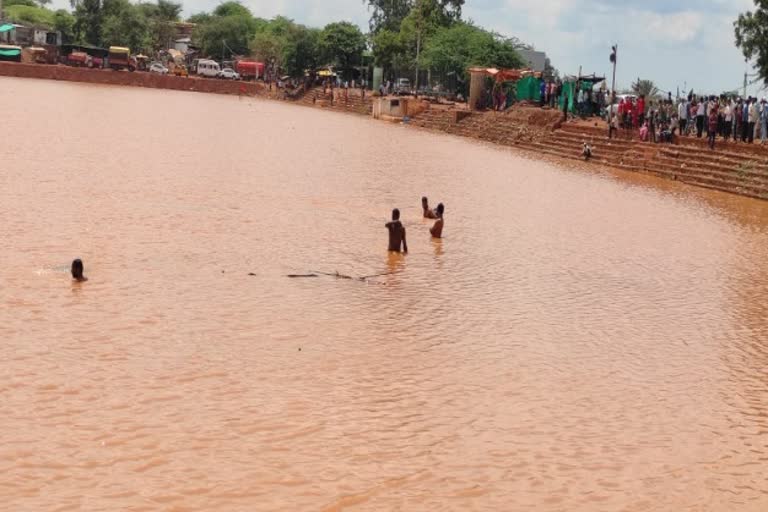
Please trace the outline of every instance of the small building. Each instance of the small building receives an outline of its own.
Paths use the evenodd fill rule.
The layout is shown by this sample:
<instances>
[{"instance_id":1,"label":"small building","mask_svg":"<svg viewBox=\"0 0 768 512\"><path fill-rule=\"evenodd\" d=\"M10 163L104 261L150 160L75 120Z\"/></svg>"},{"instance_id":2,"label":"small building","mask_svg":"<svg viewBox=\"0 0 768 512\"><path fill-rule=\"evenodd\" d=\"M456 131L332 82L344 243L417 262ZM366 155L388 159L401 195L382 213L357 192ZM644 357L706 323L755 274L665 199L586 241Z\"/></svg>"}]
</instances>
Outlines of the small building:
<instances>
[{"instance_id":1,"label":"small building","mask_svg":"<svg viewBox=\"0 0 768 512\"><path fill-rule=\"evenodd\" d=\"M402 121L406 118L414 116L426 110L423 102L413 97L380 97L374 99L373 104L372 115L374 119L384 120L397 122Z\"/></svg>"},{"instance_id":2,"label":"small building","mask_svg":"<svg viewBox=\"0 0 768 512\"><path fill-rule=\"evenodd\" d=\"M62 42L62 37L61 32L51 30L41 27L35 27L13 24L11 29L3 32L5 37L4 42L12 43L22 46L61 46Z\"/></svg>"},{"instance_id":3,"label":"small building","mask_svg":"<svg viewBox=\"0 0 768 512\"><path fill-rule=\"evenodd\" d=\"M544 72L547 60L546 52L525 49L527 50L517 50L523 61L524 66L536 72Z\"/></svg>"},{"instance_id":4,"label":"small building","mask_svg":"<svg viewBox=\"0 0 768 512\"><path fill-rule=\"evenodd\" d=\"M192 43L191 37L186 37L178 39L174 42L174 49L182 54L186 54L189 50Z\"/></svg>"}]
</instances>

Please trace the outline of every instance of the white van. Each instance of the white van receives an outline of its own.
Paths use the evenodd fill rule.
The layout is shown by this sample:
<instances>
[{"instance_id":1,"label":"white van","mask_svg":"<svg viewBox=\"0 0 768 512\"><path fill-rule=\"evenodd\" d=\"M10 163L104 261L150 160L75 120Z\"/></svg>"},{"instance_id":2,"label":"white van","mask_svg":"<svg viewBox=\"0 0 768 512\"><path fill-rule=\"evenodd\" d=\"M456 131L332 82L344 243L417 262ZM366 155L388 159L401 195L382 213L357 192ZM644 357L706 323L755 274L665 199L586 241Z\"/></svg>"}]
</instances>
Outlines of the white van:
<instances>
[{"instance_id":1,"label":"white van","mask_svg":"<svg viewBox=\"0 0 768 512\"><path fill-rule=\"evenodd\" d=\"M218 63L212 60L200 59L197 64L197 75L213 78L217 77L220 71L220 67Z\"/></svg>"}]
</instances>

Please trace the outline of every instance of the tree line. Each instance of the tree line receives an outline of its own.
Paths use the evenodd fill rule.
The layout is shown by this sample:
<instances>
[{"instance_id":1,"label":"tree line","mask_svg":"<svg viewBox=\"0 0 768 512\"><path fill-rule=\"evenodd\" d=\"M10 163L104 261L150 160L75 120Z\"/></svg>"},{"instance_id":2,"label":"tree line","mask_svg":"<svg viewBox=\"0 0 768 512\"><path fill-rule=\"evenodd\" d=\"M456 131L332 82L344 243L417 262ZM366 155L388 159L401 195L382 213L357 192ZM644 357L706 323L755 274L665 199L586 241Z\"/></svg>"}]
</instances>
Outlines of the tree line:
<instances>
[{"instance_id":1,"label":"tree line","mask_svg":"<svg viewBox=\"0 0 768 512\"><path fill-rule=\"evenodd\" d=\"M253 16L249 9L236 0L220 3L213 11L194 14L185 21L195 24L193 39L203 55L224 59L234 56L250 56L274 64L290 76L302 76L306 70L328 65L349 69L362 65L364 54L388 72L426 69L445 74L464 75L468 66L519 67L522 63L517 50L529 47L515 38L508 38L486 30L462 18L463 0L364 0L371 12L369 33L365 34L356 25L346 22L333 22L322 28L307 27L283 16L268 20ZM70 0L72 10L49 10L46 5L51 0L5 0L5 14L11 21L46 26L61 31L65 42L105 47L112 45L128 46L137 52L149 53L172 45L175 32L173 23L181 21L182 5L169 0L135 3L128 0Z\"/></svg>"}]
</instances>

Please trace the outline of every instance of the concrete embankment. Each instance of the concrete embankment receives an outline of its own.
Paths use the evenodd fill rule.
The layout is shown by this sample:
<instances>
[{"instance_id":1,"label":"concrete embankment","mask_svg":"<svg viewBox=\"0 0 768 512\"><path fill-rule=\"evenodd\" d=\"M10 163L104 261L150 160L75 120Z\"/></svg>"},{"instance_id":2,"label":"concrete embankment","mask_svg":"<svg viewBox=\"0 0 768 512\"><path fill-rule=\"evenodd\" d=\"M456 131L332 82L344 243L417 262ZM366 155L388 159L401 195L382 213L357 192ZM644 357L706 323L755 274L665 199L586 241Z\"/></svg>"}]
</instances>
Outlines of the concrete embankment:
<instances>
[{"instance_id":1,"label":"concrete embankment","mask_svg":"<svg viewBox=\"0 0 768 512\"><path fill-rule=\"evenodd\" d=\"M429 110L412 120L412 125L530 151L538 155L545 155L572 160L582 160L582 143L589 142L593 149L592 162L629 171L654 175L658 177L753 198L768 200L768 151L764 146L718 142L715 150L707 149L705 141L690 137L678 137L675 144L653 144L625 137L608 140L605 129L580 123L564 123L556 130L554 123L546 127L547 123L558 116L558 112L522 107L503 114L489 112L472 114L459 119L449 110Z\"/></svg>"},{"instance_id":2,"label":"concrete embankment","mask_svg":"<svg viewBox=\"0 0 768 512\"><path fill-rule=\"evenodd\" d=\"M98 69L78 68L60 65L25 64L10 62L0 62L0 76L57 80L88 83L152 88L226 94L260 95L266 92L264 85L256 82L232 81L199 78L195 77L182 77L154 74L146 72L139 72L117 71Z\"/></svg>"}]
</instances>

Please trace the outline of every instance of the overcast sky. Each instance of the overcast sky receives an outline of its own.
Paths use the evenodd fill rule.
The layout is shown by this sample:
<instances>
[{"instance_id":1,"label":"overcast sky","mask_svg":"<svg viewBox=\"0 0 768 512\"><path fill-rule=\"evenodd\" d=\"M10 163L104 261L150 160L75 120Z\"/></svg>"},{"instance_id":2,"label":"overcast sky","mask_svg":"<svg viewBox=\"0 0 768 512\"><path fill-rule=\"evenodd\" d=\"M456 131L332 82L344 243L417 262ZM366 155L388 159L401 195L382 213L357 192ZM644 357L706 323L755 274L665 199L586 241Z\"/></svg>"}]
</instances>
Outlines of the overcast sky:
<instances>
[{"instance_id":1,"label":"overcast sky","mask_svg":"<svg viewBox=\"0 0 768 512\"><path fill-rule=\"evenodd\" d=\"M619 43L619 64L617 70L617 86L626 87L637 77L653 79L661 89L675 93L678 87L716 93L741 87L745 70L744 58L734 43L733 22L739 14L754 7L752 0L465 0L464 17L482 26L509 36L515 36L547 53L561 73L576 74L581 64L584 73L608 74L611 70L608 58L611 44ZM354 22L367 31L369 12L363 0L241 0L257 16L268 18L281 14L308 25L321 27L331 21L344 20ZM220 0L182 0L185 15L213 9ZM755 96L762 84L756 84L748 90ZM54 0L58 4L63 4L68 0Z\"/></svg>"}]
</instances>

